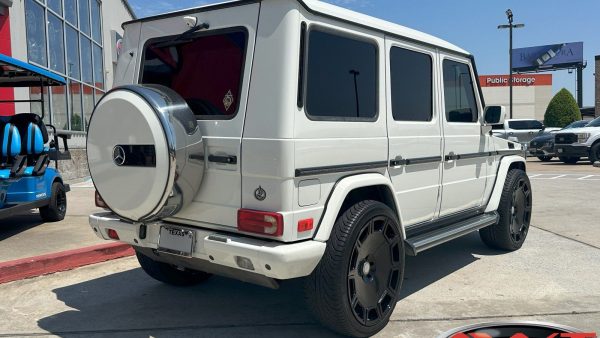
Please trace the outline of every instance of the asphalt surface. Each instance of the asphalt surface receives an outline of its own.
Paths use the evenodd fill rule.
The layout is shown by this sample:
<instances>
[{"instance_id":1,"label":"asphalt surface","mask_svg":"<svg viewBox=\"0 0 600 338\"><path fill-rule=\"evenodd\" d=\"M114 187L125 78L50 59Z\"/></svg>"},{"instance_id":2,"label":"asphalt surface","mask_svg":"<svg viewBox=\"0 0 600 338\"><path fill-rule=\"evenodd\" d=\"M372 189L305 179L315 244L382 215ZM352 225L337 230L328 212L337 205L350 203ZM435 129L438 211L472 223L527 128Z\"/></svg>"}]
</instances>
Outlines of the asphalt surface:
<instances>
[{"instance_id":1,"label":"asphalt surface","mask_svg":"<svg viewBox=\"0 0 600 338\"><path fill-rule=\"evenodd\" d=\"M521 250L511 253L489 250L481 242L475 233L406 259L406 273L401 298L389 324L378 336L384 337L433 337L442 332L466 324L504 320L539 320L573 326L589 331L600 332L600 235L598 202L600 195L600 169L587 164L568 166L554 163L544 164L531 160L528 166L534 192L534 213L528 239ZM174 337L251 336L322 337L335 336L315 322L303 302L302 281L296 280L283 283L280 290L272 290L218 277L213 278L203 285L183 289L166 286L147 277L137 264L135 258L125 258L52 275L0 285L0 337L56 335L66 337ZM92 233L82 217L78 228Z\"/></svg>"}]
</instances>

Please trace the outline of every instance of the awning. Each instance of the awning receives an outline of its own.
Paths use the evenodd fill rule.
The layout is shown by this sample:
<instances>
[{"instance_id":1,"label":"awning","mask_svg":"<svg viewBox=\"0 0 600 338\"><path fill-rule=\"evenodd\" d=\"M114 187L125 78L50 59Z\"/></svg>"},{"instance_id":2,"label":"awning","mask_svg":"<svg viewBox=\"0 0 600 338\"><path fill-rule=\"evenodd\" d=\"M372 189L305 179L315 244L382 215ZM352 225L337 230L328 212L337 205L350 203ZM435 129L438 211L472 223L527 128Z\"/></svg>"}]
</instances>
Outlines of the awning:
<instances>
[{"instance_id":1,"label":"awning","mask_svg":"<svg viewBox=\"0 0 600 338\"><path fill-rule=\"evenodd\" d=\"M66 85L66 81L63 77L52 72L39 67L2 54L0 54L0 87L28 87L51 86L59 86Z\"/></svg>"}]
</instances>

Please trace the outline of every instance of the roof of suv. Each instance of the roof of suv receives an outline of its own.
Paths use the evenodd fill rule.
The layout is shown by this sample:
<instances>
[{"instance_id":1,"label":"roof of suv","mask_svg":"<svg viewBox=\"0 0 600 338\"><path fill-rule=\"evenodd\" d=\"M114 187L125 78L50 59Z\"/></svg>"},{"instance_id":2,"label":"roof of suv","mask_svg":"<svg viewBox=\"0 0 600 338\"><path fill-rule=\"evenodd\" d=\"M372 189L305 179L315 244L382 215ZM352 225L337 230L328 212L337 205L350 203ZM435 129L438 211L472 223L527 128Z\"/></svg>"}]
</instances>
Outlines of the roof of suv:
<instances>
[{"instance_id":1,"label":"roof of suv","mask_svg":"<svg viewBox=\"0 0 600 338\"><path fill-rule=\"evenodd\" d=\"M422 32L370 16L353 11L318 0L289 0L298 2L310 12L367 28L402 37L416 42L434 46L463 55L469 56L471 54L459 47L444 40ZM162 18L182 15L195 12L211 10L242 5L248 3L253 3L260 2L260 0L236 0L207 5L193 8L130 21L123 24L124 26L131 23L154 20Z\"/></svg>"}]
</instances>

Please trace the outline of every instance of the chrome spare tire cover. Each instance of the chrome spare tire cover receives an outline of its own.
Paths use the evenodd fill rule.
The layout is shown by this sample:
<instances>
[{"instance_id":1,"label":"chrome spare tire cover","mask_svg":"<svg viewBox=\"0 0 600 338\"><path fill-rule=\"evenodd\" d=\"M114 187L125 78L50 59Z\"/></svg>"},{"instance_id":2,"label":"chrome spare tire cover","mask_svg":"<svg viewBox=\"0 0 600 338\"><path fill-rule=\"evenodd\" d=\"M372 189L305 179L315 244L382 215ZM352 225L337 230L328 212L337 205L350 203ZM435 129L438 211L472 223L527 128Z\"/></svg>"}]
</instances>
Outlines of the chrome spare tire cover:
<instances>
[{"instance_id":1,"label":"chrome spare tire cover","mask_svg":"<svg viewBox=\"0 0 600 338\"><path fill-rule=\"evenodd\" d=\"M171 216L187 206L197 193L201 183L204 169L204 151L202 139L195 116L183 99L171 89L162 86L148 85L131 85L113 89L100 100L94 111L88 127L87 150L89 168L93 182L100 195L111 210L123 218L133 221L150 221Z\"/></svg>"}]
</instances>

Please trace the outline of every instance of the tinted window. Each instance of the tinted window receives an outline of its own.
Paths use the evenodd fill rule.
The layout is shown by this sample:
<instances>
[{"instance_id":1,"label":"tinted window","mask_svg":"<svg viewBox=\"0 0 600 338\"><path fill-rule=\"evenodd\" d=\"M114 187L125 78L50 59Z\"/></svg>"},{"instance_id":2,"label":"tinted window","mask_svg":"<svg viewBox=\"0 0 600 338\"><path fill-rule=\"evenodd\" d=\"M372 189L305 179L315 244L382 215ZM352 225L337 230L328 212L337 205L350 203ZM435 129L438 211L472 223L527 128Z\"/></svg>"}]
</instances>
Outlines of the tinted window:
<instances>
[{"instance_id":1,"label":"tinted window","mask_svg":"<svg viewBox=\"0 0 600 338\"><path fill-rule=\"evenodd\" d=\"M229 33L198 37L188 42L172 45L163 41L151 43L147 46L145 51L141 83L148 84L158 84L171 88L184 98L194 113L198 116L206 118L231 118L236 114L239 102L244 65L244 58L246 46L246 34L242 32L231 32Z\"/></svg>"},{"instance_id":2,"label":"tinted window","mask_svg":"<svg viewBox=\"0 0 600 338\"><path fill-rule=\"evenodd\" d=\"M508 122L509 126L509 128L517 130L536 129L542 129L544 125L540 122L536 120L523 120L521 121L510 121Z\"/></svg>"},{"instance_id":3,"label":"tinted window","mask_svg":"<svg viewBox=\"0 0 600 338\"><path fill-rule=\"evenodd\" d=\"M309 35L308 59L307 63L306 110L309 116L317 119L342 120L372 119L376 117L377 113L377 48L374 44L342 36L316 30L312 30Z\"/></svg>"},{"instance_id":4,"label":"tinted window","mask_svg":"<svg viewBox=\"0 0 600 338\"><path fill-rule=\"evenodd\" d=\"M394 120L401 121L430 121L432 118L432 61L429 55L400 48L394 47L390 51L391 85L392 111Z\"/></svg>"},{"instance_id":5,"label":"tinted window","mask_svg":"<svg viewBox=\"0 0 600 338\"><path fill-rule=\"evenodd\" d=\"M473 80L470 72L469 65L449 60L444 60L443 64L444 90L446 118L448 122L478 122L478 110L474 92Z\"/></svg>"},{"instance_id":6,"label":"tinted window","mask_svg":"<svg viewBox=\"0 0 600 338\"><path fill-rule=\"evenodd\" d=\"M593 120L586 125L584 126L589 127L599 127L600 125L600 118L597 118Z\"/></svg>"}]
</instances>

